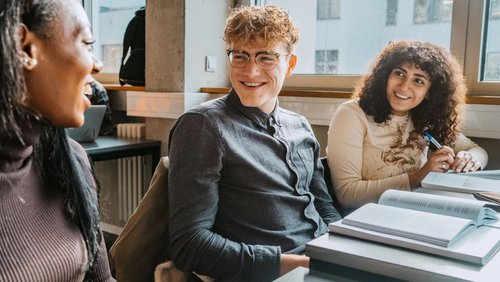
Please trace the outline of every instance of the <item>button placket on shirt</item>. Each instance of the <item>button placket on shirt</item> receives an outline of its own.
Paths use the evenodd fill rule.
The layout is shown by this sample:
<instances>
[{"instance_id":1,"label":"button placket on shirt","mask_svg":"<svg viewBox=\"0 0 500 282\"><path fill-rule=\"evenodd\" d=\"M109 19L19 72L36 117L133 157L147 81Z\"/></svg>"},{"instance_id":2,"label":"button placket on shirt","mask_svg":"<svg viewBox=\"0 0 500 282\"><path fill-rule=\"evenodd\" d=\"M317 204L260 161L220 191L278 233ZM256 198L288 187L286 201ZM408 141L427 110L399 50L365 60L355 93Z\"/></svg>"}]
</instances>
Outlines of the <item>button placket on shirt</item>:
<instances>
[{"instance_id":1,"label":"button placket on shirt","mask_svg":"<svg viewBox=\"0 0 500 282\"><path fill-rule=\"evenodd\" d=\"M299 172L298 172L296 167L292 159L290 146L286 140L287 139L283 138L280 130L280 126L278 125L271 119L269 122L271 126L276 131L273 135L274 139L275 138L285 146L286 150L286 161L289 167L295 174L297 178L297 181L295 185L295 189L299 195L303 195L299 188L300 178Z\"/></svg>"},{"instance_id":2,"label":"button placket on shirt","mask_svg":"<svg viewBox=\"0 0 500 282\"><path fill-rule=\"evenodd\" d=\"M300 175L295 164L292 159L291 151L290 146L286 140L281 133L279 125L275 123L272 117L268 122L269 126L273 128L274 132L272 136L286 147L286 161L291 169L297 177L297 181L294 187L298 194L303 196L309 194L304 189L300 189L299 185L300 183ZM309 206L304 210L305 217L313 221L317 224L313 217L308 210ZM314 238L319 237L318 232L316 229L313 234Z\"/></svg>"}]
</instances>

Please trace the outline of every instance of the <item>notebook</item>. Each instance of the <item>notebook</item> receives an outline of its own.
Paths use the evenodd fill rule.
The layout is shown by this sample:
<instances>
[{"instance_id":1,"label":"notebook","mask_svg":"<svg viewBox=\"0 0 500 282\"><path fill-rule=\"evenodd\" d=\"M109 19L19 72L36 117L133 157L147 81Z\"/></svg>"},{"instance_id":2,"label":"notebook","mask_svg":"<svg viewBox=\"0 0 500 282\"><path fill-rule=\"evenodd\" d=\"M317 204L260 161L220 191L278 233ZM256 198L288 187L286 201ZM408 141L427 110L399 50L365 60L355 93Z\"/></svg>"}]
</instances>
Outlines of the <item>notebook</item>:
<instances>
[{"instance_id":1,"label":"notebook","mask_svg":"<svg viewBox=\"0 0 500 282\"><path fill-rule=\"evenodd\" d=\"M69 136L73 139L79 142L93 142L98 136L99 132L104 116L106 109L106 105L93 105L84 112L84 116L85 120L83 125L78 128L68 128L67 131Z\"/></svg>"}]
</instances>

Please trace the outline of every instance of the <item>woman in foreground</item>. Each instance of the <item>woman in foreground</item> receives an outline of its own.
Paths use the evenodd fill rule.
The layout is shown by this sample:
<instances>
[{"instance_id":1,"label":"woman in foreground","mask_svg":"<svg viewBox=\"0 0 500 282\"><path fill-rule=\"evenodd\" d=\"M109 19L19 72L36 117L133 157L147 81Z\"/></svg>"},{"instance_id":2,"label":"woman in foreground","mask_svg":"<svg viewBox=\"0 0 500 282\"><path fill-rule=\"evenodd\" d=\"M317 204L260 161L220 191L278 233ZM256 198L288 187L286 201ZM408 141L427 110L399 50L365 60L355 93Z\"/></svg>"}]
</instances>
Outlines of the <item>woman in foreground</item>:
<instances>
[{"instance_id":1,"label":"woman in foreground","mask_svg":"<svg viewBox=\"0 0 500 282\"><path fill-rule=\"evenodd\" d=\"M80 127L84 121L83 113L91 104L84 94L84 90L93 80L91 74L99 71L103 66L93 58L91 45L93 41L89 22L79 0L7 0L0 3L0 184L0 281L112 281L104 241L100 230L95 182L87 156L79 144L67 138L64 127Z\"/></svg>"}]
</instances>

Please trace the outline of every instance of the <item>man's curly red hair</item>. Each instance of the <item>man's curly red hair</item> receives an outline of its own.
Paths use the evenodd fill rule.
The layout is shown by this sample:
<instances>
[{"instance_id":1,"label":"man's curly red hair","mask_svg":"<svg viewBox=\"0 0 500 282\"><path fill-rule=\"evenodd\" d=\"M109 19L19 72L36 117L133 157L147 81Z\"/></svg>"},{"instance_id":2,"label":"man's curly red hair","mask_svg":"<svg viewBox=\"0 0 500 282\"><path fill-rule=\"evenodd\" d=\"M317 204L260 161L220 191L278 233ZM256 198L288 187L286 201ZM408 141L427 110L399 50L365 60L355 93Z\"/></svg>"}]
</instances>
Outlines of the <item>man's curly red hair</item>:
<instances>
[{"instance_id":1,"label":"man's curly red hair","mask_svg":"<svg viewBox=\"0 0 500 282\"><path fill-rule=\"evenodd\" d=\"M243 6L233 9L227 19L224 34L224 41L229 45L236 42L241 42L250 43L258 39L262 39L272 47L279 43L284 43L288 52L292 52L299 39L299 30L293 22L286 11L276 6Z\"/></svg>"}]
</instances>

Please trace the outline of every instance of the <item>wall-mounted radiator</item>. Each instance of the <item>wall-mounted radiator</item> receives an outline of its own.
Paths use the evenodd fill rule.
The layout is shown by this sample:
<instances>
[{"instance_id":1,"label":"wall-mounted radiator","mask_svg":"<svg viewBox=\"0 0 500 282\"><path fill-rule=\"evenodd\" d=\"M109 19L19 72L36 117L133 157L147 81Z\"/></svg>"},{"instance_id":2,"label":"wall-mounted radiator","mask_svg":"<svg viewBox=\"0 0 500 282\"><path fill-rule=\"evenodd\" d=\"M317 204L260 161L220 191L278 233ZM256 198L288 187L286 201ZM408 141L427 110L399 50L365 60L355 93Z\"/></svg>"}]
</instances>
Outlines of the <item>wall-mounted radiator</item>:
<instances>
[{"instance_id":1,"label":"wall-mounted radiator","mask_svg":"<svg viewBox=\"0 0 500 282\"><path fill-rule=\"evenodd\" d=\"M134 157L122 158L117 160L118 173L118 179L117 183L118 189L118 220L125 223L138 205L146 189L150 179L146 173L146 169L145 158L142 156L136 156ZM145 124L141 123L123 123L117 125L117 133L118 137L127 138L145 138Z\"/></svg>"}]
</instances>

